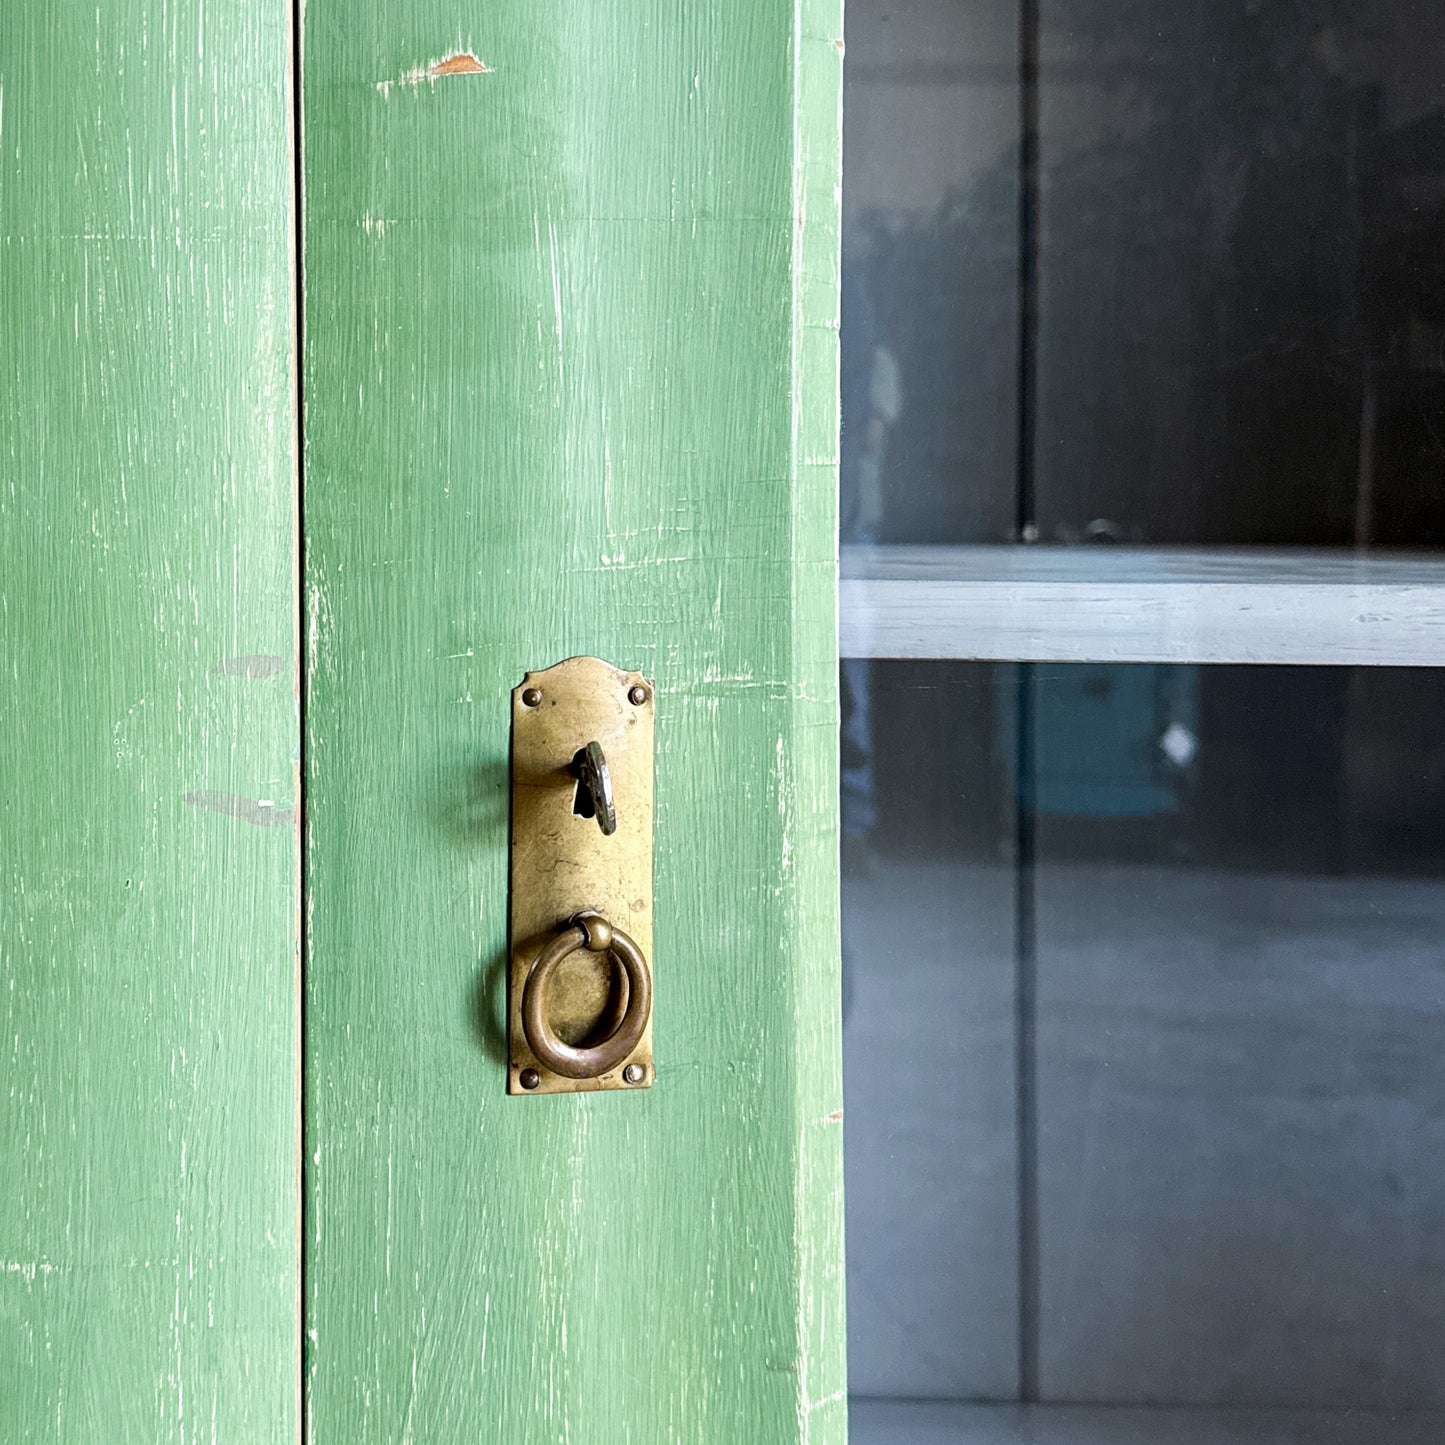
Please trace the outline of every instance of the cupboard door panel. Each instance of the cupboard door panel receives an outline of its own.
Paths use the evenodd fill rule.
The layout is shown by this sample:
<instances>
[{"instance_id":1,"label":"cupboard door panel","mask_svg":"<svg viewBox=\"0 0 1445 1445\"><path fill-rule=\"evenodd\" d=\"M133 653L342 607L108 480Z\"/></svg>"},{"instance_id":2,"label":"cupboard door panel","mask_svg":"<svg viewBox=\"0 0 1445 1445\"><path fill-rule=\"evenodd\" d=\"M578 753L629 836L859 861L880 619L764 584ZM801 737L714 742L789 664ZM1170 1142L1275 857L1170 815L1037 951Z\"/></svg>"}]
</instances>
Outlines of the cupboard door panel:
<instances>
[{"instance_id":1,"label":"cupboard door panel","mask_svg":"<svg viewBox=\"0 0 1445 1445\"><path fill-rule=\"evenodd\" d=\"M843 1427L835 823L835 517L839 16L823 3L580 5L517 0L459 18L452 7L309 1L304 40L308 718L308 1408L317 1442L839 1441ZM508 1097L505 1032L510 695L524 673L587 652L656 680L655 1087L641 1092Z\"/></svg>"}]
</instances>

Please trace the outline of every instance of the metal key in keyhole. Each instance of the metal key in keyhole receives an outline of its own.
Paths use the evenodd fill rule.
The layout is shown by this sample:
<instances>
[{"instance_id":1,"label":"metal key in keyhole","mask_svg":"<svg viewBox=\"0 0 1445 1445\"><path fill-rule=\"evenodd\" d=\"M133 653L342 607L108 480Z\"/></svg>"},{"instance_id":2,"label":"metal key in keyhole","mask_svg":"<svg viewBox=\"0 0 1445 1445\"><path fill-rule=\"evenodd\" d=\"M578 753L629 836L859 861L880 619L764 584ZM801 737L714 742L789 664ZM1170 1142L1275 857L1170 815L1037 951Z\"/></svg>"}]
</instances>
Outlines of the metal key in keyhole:
<instances>
[{"instance_id":1,"label":"metal key in keyhole","mask_svg":"<svg viewBox=\"0 0 1445 1445\"><path fill-rule=\"evenodd\" d=\"M617 820L610 776L603 751L599 742L593 741L577 752L572 761L572 773L579 780L573 813L584 818L596 817L603 834L610 836L616 832Z\"/></svg>"}]
</instances>

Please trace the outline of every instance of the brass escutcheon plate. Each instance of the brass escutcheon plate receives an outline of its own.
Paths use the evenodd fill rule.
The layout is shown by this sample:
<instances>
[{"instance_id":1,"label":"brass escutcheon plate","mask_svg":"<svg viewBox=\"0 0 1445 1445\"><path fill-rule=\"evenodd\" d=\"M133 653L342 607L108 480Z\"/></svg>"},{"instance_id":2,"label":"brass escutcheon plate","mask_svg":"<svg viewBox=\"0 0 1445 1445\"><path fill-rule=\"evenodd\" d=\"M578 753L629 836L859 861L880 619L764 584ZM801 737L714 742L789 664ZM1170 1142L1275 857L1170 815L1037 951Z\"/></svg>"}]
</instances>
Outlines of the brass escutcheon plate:
<instances>
[{"instance_id":1,"label":"brass escutcheon plate","mask_svg":"<svg viewBox=\"0 0 1445 1445\"><path fill-rule=\"evenodd\" d=\"M543 949L580 914L598 913L632 939L653 971L653 839L654 687L638 673L620 670L595 657L574 657L540 672L529 672L512 694L509 1025L509 1091L512 1095L647 1089L654 1079L650 1012L639 1043L603 1075L578 1079L552 1072L533 1054L522 1025L522 1000L528 974ZM564 1043L580 1048L611 1032L629 1001L623 969L609 953L578 948L552 974L546 1014L553 1031ZM609 836L599 822L586 754L589 744L597 743L605 760L616 827ZM534 1088L523 1087L523 1076L536 1077Z\"/></svg>"}]
</instances>

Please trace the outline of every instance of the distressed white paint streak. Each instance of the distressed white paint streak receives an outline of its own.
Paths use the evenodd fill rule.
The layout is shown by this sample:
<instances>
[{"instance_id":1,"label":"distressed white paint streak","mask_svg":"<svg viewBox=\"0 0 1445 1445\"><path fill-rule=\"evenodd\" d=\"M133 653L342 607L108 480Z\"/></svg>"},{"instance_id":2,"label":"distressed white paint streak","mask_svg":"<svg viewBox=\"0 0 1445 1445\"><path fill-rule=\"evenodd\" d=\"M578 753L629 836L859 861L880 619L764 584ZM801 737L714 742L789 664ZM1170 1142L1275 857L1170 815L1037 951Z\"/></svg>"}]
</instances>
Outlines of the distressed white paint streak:
<instances>
[{"instance_id":1,"label":"distressed white paint streak","mask_svg":"<svg viewBox=\"0 0 1445 1445\"><path fill-rule=\"evenodd\" d=\"M212 670L215 675L240 677L250 680L264 680L290 672L290 666L285 658L272 654L246 654L227 658L216 665Z\"/></svg>"},{"instance_id":2,"label":"distressed white paint streak","mask_svg":"<svg viewBox=\"0 0 1445 1445\"><path fill-rule=\"evenodd\" d=\"M20 1276L28 1283L33 1283L38 1276L45 1277L57 1272L59 1267L42 1260L34 1262L6 1262L3 1266L3 1272Z\"/></svg>"},{"instance_id":3,"label":"distressed white paint streak","mask_svg":"<svg viewBox=\"0 0 1445 1445\"><path fill-rule=\"evenodd\" d=\"M264 827L290 827L296 820L295 808L275 806L274 800L248 798L213 790L203 790L184 794L183 802L191 807L224 815L253 826Z\"/></svg>"},{"instance_id":4,"label":"distressed white paint streak","mask_svg":"<svg viewBox=\"0 0 1445 1445\"><path fill-rule=\"evenodd\" d=\"M784 737L779 736L776 745L776 778L777 804L782 823L780 874L786 876L791 866L792 803L787 775Z\"/></svg>"},{"instance_id":5,"label":"distressed white paint streak","mask_svg":"<svg viewBox=\"0 0 1445 1445\"><path fill-rule=\"evenodd\" d=\"M556 341L559 388L565 388L565 376L561 287L558 261L556 228L549 214L548 223L548 235L554 315L554 325Z\"/></svg>"}]
</instances>

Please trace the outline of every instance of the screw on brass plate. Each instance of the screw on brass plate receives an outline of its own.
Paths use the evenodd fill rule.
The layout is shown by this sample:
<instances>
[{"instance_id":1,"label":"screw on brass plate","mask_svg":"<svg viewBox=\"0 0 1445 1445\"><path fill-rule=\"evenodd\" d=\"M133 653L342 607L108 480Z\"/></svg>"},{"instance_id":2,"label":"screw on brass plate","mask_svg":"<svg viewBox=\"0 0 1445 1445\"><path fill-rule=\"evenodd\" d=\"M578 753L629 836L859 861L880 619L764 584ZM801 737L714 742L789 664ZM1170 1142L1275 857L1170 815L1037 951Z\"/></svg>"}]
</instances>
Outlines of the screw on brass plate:
<instances>
[{"instance_id":1,"label":"screw on brass plate","mask_svg":"<svg viewBox=\"0 0 1445 1445\"><path fill-rule=\"evenodd\" d=\"M646 703L648 699L648 692L645 687L638 685L631 688L628 695L631 703L640 706Z\"/></svg>"},{"instance_id":2,"label":"screw on brass plate","mask_svg":"<svg viewBox=\"0 0 1445 1445\"><path fill-rule=\"evenodd\" d=\"M540 1085L540 1076L537 1070L528 1068L521 1071L519 1078L519 1083L524 1090L534 1090Z\"/></svg>"},{"instance_id":3,"label":"screw on brass plate","mask_svg":"<svg viewBox=\"0 0 1445 1445\"><path fill-rule=\"evenodd\" d=\"M644 1081L646 1074L645 1068L641 1064L633 1063L626 1066L623 1072L623 1077L626 1083L635 1085Z\"/></svg>"},{"instance_id":4,"label":"screw on brass plate","mask_svg":"<svg viewBox=\"0 0 1445 1445\"><path fill-rule=\"evenodd\" d=\"M527 688L522 695L523 704L529 707L535 707L539 706L542 700L542 694L539 688Z\"/></svg>"}]
</instances>

